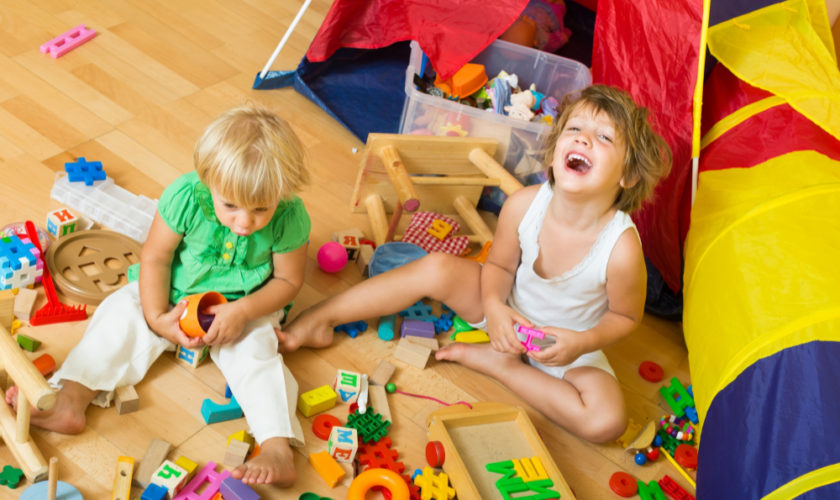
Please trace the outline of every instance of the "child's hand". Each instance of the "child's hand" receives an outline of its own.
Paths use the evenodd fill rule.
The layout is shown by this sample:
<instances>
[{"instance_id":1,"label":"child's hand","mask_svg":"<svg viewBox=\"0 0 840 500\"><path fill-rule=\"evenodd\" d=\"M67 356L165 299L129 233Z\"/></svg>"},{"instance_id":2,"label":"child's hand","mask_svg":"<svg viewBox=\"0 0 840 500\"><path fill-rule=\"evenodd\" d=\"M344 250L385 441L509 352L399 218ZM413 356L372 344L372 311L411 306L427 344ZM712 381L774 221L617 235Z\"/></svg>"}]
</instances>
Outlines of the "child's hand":
<instances>
[{"instance_id":1,"label":"child's hand","mask_svg":"<svg viewBox=\"0 0 840 500\"><path fill-rule=\"evenodd\" d=\"M546 335L547 341L549 336L556 338L555 344L544 347L539 351L530 351L526 354L534 360L547 366L564 366L570 364L584 353L581 341L583 333L565 329L549 327L540 328Z\"/></svg>"},{"instance_id":2,"label":"child's hand","mask_svg":"<svg viewBox=\"0 0 840 500\"><path fill-rule=\"evenodd\" d=\"M240 311L236 302L229 302L218 304L207 308L207 313L214 315L214 318L207 332L202 338L203 342L208 345L222 345L236 340L243 332L246 322L245 316Z\"/></svg>"},{"instance_id":3,"label":"child's hand","mask_svg":"<svg viewBox=\"0 0 840 500\"><path fill-rule=\"evenodd\" d=\"M181 329L179 325L179 321L187 306L187 300L182 300L167 312L160 315L154 320L154 324L149 325L155 333L173 343L188 348L196 348L202 344L202 339L198 337L191 337L186 335Z\"/></svg>"},{"instance_id":4,"label":"child's hand","mask_svg":"<svg viewBox=\"0 0 840 500\"><path fill-rule=\"evenodd\" d=\"M485 304L484 308L487 320L487 329L490 340L491 347L498 352L520 354L527 351L519 340L514 329L514 325L518 323L522 325L532 327L532 323L526 318L518 313L510 307L502 303L500 303L487 307Z\"/></svg>"}]
</instances>

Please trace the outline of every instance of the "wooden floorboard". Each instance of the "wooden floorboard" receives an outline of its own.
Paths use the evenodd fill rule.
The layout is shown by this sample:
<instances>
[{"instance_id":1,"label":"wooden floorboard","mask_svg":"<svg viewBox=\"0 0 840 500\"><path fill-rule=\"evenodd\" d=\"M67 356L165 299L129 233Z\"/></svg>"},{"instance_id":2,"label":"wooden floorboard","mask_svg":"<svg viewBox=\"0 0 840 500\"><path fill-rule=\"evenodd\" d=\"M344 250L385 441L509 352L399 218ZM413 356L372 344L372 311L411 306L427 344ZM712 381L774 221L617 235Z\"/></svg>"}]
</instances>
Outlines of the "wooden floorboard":
<instances>
[{"instance_id":1,"label":"wooden floorboard","mask_svg":"<svg viewBox=\"0 0 840 500\"><path fill-rule=\"evenodd\" d=\"M192 147L204 127L222 110L247 102L265 103L291 122L307 148L315 180L302 194L313 221L306 281L292 314L363 279L354 265L333 276L322 273L314 263L315 250L337 230L358 227L371 235L365 215L351 213L348 207L363 144L316 105L291 89L256 91L250 87L300 6L296 3L257 0L100 2L91 0L34 0L0 3L0 215L0 225L31 219L43 225L47 212L62 205L49 197L53 181L65 162L80 156L101 161L116 184L135 194L158 198L164 186L191 168ZM59 458L60 479L76 486L88 500L109 498L118 456L127 455L140 460L153 437L168 441L174 445L171 459L182 454L199 463L223 460L227 435L247 427L243 419L206 426L199 412L204 398L223 401L225 382L211 361L194 371L176 363L171 353L165 353L138 387L140 410L120 416L114 408L90 408L85 432L71 437L32 429L33 438L45 456ZM617 444L591 445L559 429L495 381L454 364L431 361L423 371L393 359L394 343L380 340L373 329L353 339L341 334L329 349L302 351L284 356L302 392L331 382L338 368L371 373L383 358L397 365L394 381L402 391L431 396L447 402L499 401L524 407L576 495L583 499L612 497L607 484L611 473L623 469L648 482L667 473L685 486L685 482L664 460L640 468ZM668 409L656 392L659 386L645 381L636 373L639 362L649 358L663 366L666 376L688 381L687 355L679 324L648 316L635 334L606 350L623 387L631 417L640 423L659 418ZM442 406L434 401L398 394L388 396L394 423L390 435L408 471L425 466L426 416ZM312 418L301 418L308 443L295 455L299 479L288 491L265 485L257 488L264 498L295 498L308 490L330 498L345 498L347 481L330 490L307 463L307 453L324 449L326 444L311 433ZM273 69L295 69L325 16L331 2L314 0L275 64ZM60 364L82 335L87 321L37 327L23 326L20 331L44 342L34 356L47 352ZM97 37L57 60L40 53L39 45L83 22L100 33ZM15 491L0 485L0 498L15 498L32 483L24 481ZM0 465L15 464L9 448L0 444ZM338 406L329 412L344 417L347 406ZM45 300L39 285L40 304Z\"/></svg>"}]
</instances>

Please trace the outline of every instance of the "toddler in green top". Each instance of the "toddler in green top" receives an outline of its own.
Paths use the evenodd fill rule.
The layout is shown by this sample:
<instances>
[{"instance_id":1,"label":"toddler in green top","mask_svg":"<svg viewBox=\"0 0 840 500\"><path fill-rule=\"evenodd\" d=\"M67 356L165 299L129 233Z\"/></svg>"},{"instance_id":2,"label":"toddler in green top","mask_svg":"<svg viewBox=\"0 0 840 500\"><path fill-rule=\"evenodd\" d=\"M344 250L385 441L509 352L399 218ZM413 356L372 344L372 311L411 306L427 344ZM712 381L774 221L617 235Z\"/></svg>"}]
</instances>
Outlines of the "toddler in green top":
<instances>
[{"instance_id":1,"label":"toddler in green top","mask_svg":"<svg viewBox=\"0 0 840 500\"><path fill-rule=\"evenodd\" d=\"M232 475L246 483L274 483L286 487L296 479L291 445L302 445L303 433L295 413L298 384L282 361L273 327L283 307L293 300L303 284L310 220L302 202L294 193L309 180L301 143L287 123L269 110L244 106L224 113L209 126L197 143L194 154L195 171L182 175L164 190L141 257L139 281L126 285L109 296L97 309L85 333L50 382L60 388L55 408L46 412L32 411L31 424L62 433L79 433L85 428L85 411L90 403L98 404L98 392L138 383L161 353L178 345L190 348L210 347L210 356L223 373L261 449L261 454L233 470ZM187 337L178 325L185 306L184 295L214 290L224 294L229 302L211 307L214 319L204 337ZM5 397L13 404L17 391L13 387Z\"/></svg>"}]
</instances>

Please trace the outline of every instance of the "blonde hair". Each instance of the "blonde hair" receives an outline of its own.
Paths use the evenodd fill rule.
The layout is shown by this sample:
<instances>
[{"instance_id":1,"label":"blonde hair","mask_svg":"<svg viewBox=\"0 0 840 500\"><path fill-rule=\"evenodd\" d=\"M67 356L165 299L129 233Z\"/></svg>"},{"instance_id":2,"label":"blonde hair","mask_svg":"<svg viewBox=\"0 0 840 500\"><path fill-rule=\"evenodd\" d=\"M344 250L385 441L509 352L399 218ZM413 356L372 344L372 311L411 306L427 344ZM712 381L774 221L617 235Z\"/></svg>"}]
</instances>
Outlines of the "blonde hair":
<instances>
[{"instance_id":1,"label":"blonde hair","mask_svg":"<svg viewBox=\"0 0 840 500\"><path fill-rule=\"evenodd\" d=\"M306 167L304 149L299 139L287 122L268 109L255 106L242 106L224 112L207 127L195 146L194 155L194 165L203 184L216 190L229 201L241 207L258 207L272 205L283 199L287 199L309 182L310 174Z\"/></svg>"},{"instance_id":2,"label":"blonde hair","mask_svg":"<svg viewBox=\"0 0 840 500\"><path fill-rule=\"evenodd\" d=\"M566 106L546 139L547 148L543 161L550 184L554 186L554 175L551 167L557 141L572 113L582 107L590 106L596 113L603 112L613 121L617 135L621 137L625 145L624 172L625 187L620 189L614 205L617 209L629 213L636 211L652 194L656 183L670 172L672 158L670 148L664 139L653 130L648 120L648 110L636 104L626 92L614 87L602 85L593 85L583 90L579 98Z\"/></svg>"}]
</instances>

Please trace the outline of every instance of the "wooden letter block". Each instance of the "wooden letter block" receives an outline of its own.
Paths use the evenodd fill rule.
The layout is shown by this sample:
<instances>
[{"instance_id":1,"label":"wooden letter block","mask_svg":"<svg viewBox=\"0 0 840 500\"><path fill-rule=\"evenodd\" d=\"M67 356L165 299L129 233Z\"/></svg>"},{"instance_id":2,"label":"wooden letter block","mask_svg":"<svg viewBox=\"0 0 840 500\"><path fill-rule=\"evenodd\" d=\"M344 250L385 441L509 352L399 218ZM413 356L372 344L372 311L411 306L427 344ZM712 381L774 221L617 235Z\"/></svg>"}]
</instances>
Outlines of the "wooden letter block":
<instances>
[{"instance_id":1,"label":"wooden letter block","mask_svg":"<svg viewBox=\"0 0 840 500\"><path fill-rule=\"evenodd\" d=\"M347 252L348 258L350 260L355 260L361 247L361 241L364 237L362 231L356 228L337 232L331 234L332 240L337 242L343 246Z\"/></svg>"},{"instance_id":2,"label":"wooden letter block","mask_svg":"<svg viewBox=\"0 0 840 500\"><path fill-rule=\"evenodd\" d=\"M115 392L115 404L118 414L122 415L136 411L139 409L139 398L133 386L124 386L116 389Z\"/></svg>"},{"instance_id":3,"label":"wooden letter block","mask_svg":"<svg viewBox=\"0 0 840 500\"><path fill-rule=\"evenodd\" d=\"M361 388L361 375L358 373L339 369L335 380L333 384L333 388L341 401L350 404L354 403L358 398Z\"/></svg>"},{"instance_id":4,"label":"wooden letter block","mask_svg":"<svg viewBox=\"0 0 840 500\"><path fill-rule=\"evenodd\" d=\"M358 448L358 437L357 430L353 428L335 426L332 429L328 441L327 450L331 456L340 462L352 463Z\"/></svg>"},{"instance_id":5,"label":"wooden letter block","mask_svg":"<svg viewBox=\"0 0 840 500\"><path fill-rule=\"evenodd\" d=\"M165 460L154 473L151 478L151 483L166 487L168 491L167 496L171 500L186 484L188 479L188 475L187 471L180 467L170 460Z\"/></svg>"},{"instance_id":6,"label":"wooden letter block","mask_svg":"<svg viewBox=\"0 0 840 500\"><path fill-rule=\"evenodd\" d=\"M66 208L62 208L48 213L46 224L48 233L57 238L76 231L78 223L78 218Z\"/></svg>"},{"instance_id":7,"label":"wooden letter block","mask_svg":"<svg viewBox=\"0 0 840 500\"><path fill-rule=\"evenodd\" d=\"M432 352L429 348L412 342L406 338L401 338L393 354L395 358L420 369L424 369Z\"/></svg>"},{"instance_id":8,"label":"wooden letter block","mask_svg":"<svg viewBox=\"0 0 840 500\"><path fill-rule=\"evenodd\" d=\"M325 385L303 393L299 396L298 407L299 411L306 417L328 410L334 407L337 399L337 395L329 385Z\"/></svg>"},{"instance_id":9,"label":"wooden letter block","mask_svg":"<svg viewBox=\"0 0 840 500\"><path fill-rule=\"evenodd\" d=\"M199 348L191 349L179 345L176 346L175 355L176 359L181 363L185 364L193 368L197 368L206 358L209 351L208 346L203 346Z\"/></svg>"}]
</instances>

